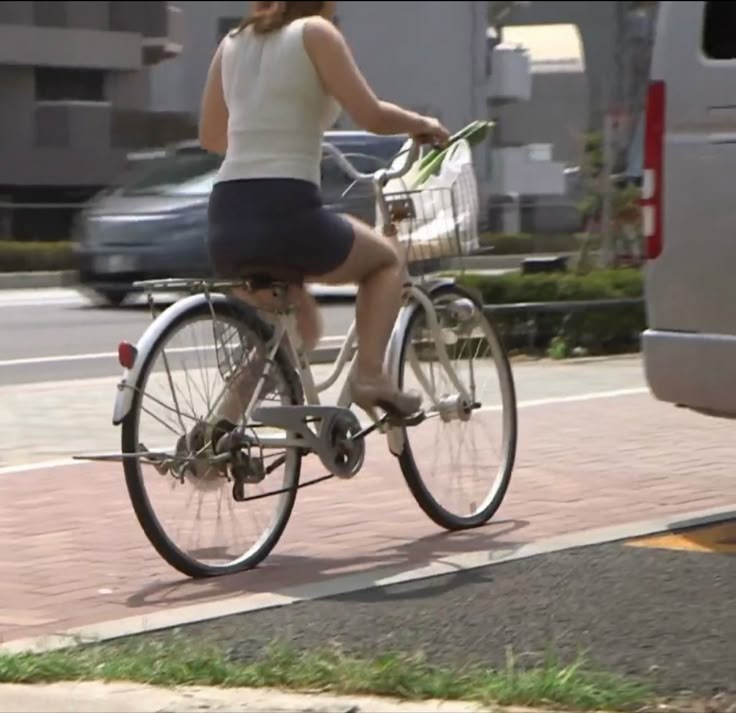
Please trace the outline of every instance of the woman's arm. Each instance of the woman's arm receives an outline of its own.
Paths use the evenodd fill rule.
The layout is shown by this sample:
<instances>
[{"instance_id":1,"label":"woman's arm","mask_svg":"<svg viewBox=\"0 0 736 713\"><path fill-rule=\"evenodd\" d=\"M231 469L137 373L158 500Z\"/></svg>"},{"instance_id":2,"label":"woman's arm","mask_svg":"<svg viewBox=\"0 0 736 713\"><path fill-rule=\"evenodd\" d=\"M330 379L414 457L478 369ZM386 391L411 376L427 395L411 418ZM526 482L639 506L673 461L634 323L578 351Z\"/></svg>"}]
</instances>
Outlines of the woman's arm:
<instances>
[{"instance_id":1,"label":"woman's arm","mask_svg":"<svg viewBox=\"0 0 736 713\"><path fill-rule=\"evenodd\" d=\"M212 153L224 155L227 148L228 109L225 102L222 84L222 55L223 45L221 42L210 64L202 98L199 123L199 141L202 148Z\"/></svg>"},{"instance_id":2,"label":"woman's arm","mask_svg":"<svg viewBox=\"0 0 736 713\"><path fill-rule=\"evenodd\" d=\"M304 44L328 94L334 97L355 122L368 132L379 134L405 133L444 143L449 137L449 132L436 120L404 109L394 104L379 100L358 67L344 38L335 25L322 17L312 17L304 25Z\"/></svg>"}]
</instances>

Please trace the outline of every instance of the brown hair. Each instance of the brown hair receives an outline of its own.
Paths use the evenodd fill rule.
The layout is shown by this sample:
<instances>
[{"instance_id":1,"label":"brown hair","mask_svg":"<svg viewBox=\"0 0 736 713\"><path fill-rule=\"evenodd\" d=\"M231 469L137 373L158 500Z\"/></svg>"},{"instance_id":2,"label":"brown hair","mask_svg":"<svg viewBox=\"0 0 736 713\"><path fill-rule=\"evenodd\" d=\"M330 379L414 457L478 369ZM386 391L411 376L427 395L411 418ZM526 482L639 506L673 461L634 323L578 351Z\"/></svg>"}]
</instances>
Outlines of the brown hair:
<instances>
[{"instance_id":1,"label":"brown hair","mask_svg":"<svg viewBox=\"0 0 736 713\"><path fill-rule=\"evenodd\" d=\"M325 2L309 1L266 1L253 2L253 8L250 15L246 16L236 28L231 32L231 36L235 36L246 28L252 26L254 33L263 34L281 29L296 19L321 14L324 8Z\"/></svg>"}]
</instances>

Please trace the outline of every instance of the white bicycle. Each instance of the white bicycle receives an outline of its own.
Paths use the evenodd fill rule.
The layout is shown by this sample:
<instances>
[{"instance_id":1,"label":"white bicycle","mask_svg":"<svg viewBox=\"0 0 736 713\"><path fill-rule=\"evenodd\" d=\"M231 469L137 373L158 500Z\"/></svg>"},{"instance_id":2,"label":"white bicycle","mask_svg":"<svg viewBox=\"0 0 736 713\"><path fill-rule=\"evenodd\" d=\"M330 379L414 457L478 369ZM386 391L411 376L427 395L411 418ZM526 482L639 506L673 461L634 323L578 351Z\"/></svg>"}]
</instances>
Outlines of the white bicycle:
<instances>
[{"instance_id":1,"label":"white bicycle","mask_svg":"<svg viewBox=\"0 0 736 713\"><path fill-rule=\"evenodd\" d=\"M190 578L222 575L255 567L271 552L286 528L299 488L334 477L351 479L362 469L368 434L382 432L418 505L438 526L450 530L478 527L489 521L503 502L513 469L517 437L516 397L512 372L504 348L478 297L448 276L426 276L427 264L414 263L405 288L403 306L394 327L386 358L389 372L400 387L422 390L425 410L405 421L363 420L351 409L348 384L337 385L346 366L352 369L356 338L353 323L332 367L311 364L299 341L292 309L285 299L289 284L269 274L253 274L238 280L162 280L141 282L151 305L156 290L191 292L156 316L136 345L120 343L119 360L125 369L116 394L113 423L122 427L122 453L93 459L122 461L129 493L139 523L155 549L172 566ZM325 150L355 182L372 182L385 235L400 225L409 242L421 218L412 207L411 192L386 194L386 184L405 175L420 155L414 144L401 168L360 174L337 148L325 144ZM276 306L267 313L231 295L235 287L272 291ZM301 483L301 463L314 454L326 474ZM237 418L222 416L224 402L238 398ZM446 191L446 207L453 208L458 196ZM266 516L256 511L263 503L272 505ZM192 516L181 515L185 505L193 510Z\"/></svg>"}]
</instances>

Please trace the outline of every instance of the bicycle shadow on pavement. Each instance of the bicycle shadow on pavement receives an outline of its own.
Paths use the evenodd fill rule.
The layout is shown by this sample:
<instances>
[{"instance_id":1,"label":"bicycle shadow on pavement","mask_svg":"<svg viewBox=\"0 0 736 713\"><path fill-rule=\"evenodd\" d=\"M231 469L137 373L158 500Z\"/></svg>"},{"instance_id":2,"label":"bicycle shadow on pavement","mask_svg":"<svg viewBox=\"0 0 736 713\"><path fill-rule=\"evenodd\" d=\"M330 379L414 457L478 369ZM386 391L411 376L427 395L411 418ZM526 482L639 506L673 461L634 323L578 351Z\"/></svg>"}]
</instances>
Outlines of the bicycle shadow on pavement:
<instances>
[{"instance_id":1,"label":"bicycle shadow on pavement","mask_svg":"<svg viewBox=\"0 0 736 713\"><path fill-rule=\"evenodd\" d=\"M478 529L452 533L442 532L398 544L392 542L393 538L386 536L387 544L371 552L347 556L314 556L275 552L256 569L232 575L200 580L180 578L152 583L140 589L125 600L126 606L131 608L185 605L234 595L276 593L287 595L296 588L308 585L317 586L343 577L360 576L367 588L383 578L426 566L452 556L469 553L488 553L488 563L494 561L500 554L509 555L528 543L522 540L507 541L507 537L530 525L527 520L498 520ZM375 575L366 579L366 572Z\"/></svg>"}]
</instances>

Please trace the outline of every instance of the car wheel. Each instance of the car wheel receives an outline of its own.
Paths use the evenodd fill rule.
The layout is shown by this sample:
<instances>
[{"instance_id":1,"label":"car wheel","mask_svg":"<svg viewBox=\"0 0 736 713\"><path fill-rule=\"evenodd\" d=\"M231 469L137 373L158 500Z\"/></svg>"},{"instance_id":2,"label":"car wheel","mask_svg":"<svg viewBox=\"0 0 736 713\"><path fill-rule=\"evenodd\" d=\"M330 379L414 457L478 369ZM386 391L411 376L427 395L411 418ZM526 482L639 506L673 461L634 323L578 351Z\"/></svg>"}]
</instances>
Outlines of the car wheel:
<instances>
[{"instance_id":1,"label":"car wheel","mask_svg":"<svg viewBox=\"0 0 736 713\"><path fill-rule=\"evenodd\" d=\"M99 304L115 307L121 306L129 293L125 290L95 290L95 301Z\"/></svg>"}]
</instances>

